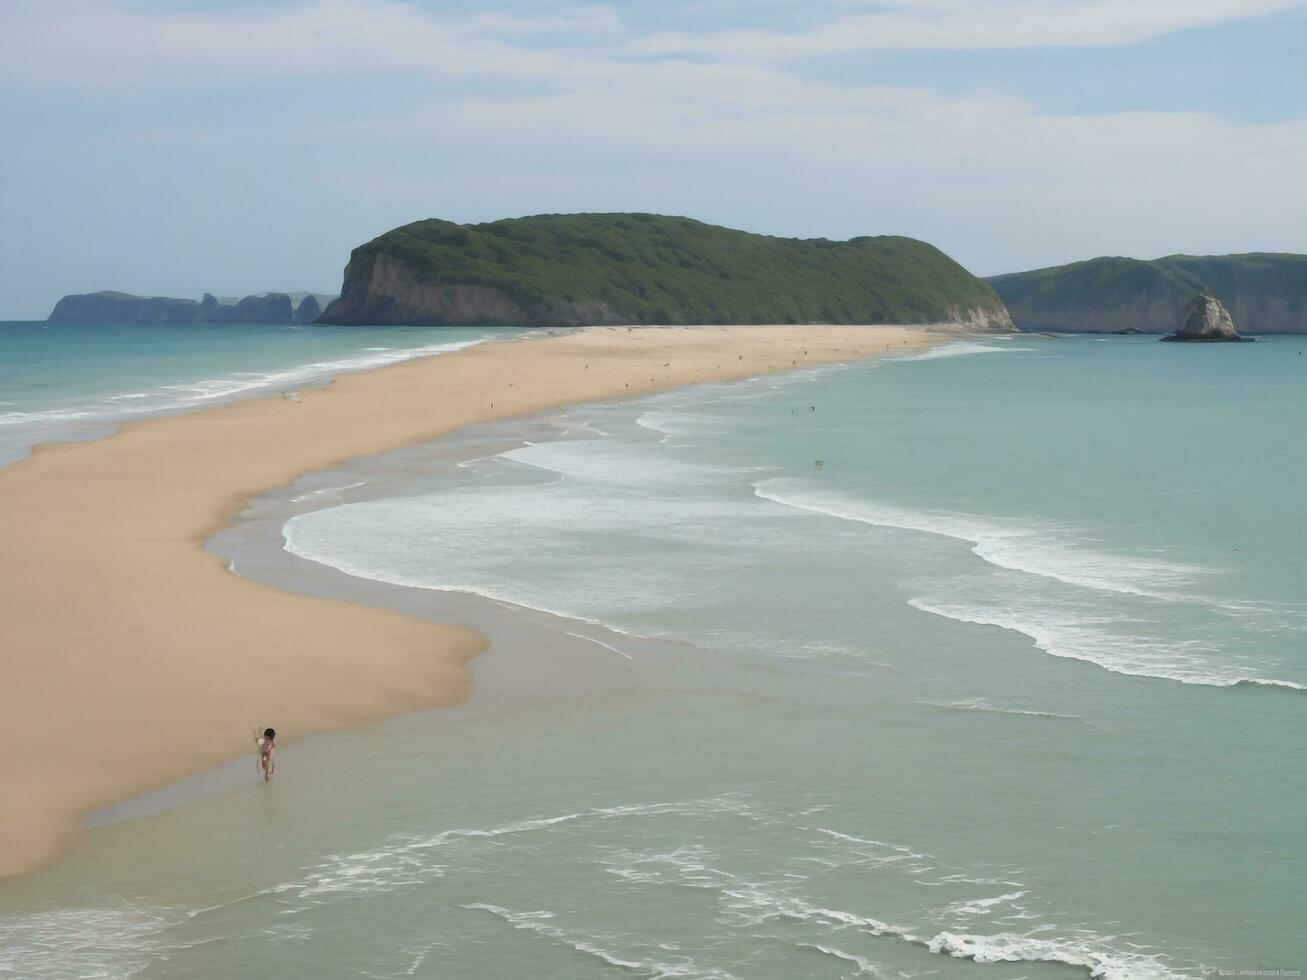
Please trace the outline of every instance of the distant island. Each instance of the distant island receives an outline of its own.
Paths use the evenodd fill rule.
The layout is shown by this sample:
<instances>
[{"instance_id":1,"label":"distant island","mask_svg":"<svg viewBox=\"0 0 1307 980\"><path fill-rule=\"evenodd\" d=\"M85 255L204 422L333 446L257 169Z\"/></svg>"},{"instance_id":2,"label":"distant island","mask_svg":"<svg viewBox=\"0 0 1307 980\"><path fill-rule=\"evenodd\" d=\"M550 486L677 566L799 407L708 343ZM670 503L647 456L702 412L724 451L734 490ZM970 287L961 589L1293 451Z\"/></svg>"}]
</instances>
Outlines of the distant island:
<instances>
[{"instance_id":1,"label":"distant island","mask_svg":"<svg viewBox=\"0 0 1307 980\"><path fill-rule=\"evenodd\" d=\"M845 241L779 238L729 229L686 218L646 213L544 215L463 225L433 218L399 227L352 251L339 299L327 306L319 322L338 324L510 325L555 326L648 324L969 323L980 329L1011 329L1011 320L994 290L930 244L901 236L860 237Z\"/></svg>"},{"instance_id":2,"label":"distant island","mask_svg":"<svg viewBox=\"0 0 1307 980\"><path fill-rule=\"evenodd\" d=\"M1176 255L1149 261L1126 258L1104 257L1057 267L991 277L986 280L1001 297L1019 329L1095 333L1172 333L1180 323L1182 310L1197 292L1218 300L1244 330L1252 334L1307 333L1307 254L1252 253L1222 256Z\"/></svg>"},{"instance_id":3,"label":"distant island","mask_svg":"<svg viewBox=\"0 0 1307 980\"><path fill-rule=\"evenodd\" d=\"M79 323L221 323L299 324L316 322L325 304L335 297L309 293L267 293L223 301L207 292L201 301L168 297L144 297L116 291L102 291L93 293L68 295L59 300L46 322Z\"/></svg>"}]
</instances>

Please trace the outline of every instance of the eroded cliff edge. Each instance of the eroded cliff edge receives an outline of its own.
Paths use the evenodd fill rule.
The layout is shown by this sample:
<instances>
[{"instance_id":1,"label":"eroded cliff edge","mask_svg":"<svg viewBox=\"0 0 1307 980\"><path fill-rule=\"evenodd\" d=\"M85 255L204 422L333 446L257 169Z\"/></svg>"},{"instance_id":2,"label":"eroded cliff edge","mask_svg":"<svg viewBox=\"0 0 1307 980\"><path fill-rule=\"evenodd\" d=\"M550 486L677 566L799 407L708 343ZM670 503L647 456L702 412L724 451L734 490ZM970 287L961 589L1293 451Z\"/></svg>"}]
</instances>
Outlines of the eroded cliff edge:
<instances>
[{"instance_id":1,"label":"eroded cliff edge","mask_svg":"<svg viewBox=\"0 0 1307 980\"><path fill-rule=\"evenodd\" d=\"M434 219L400 227L352 251L339 299L326 308L319 322L345 324L582 326L630 324L861 323L963 322L981 329L1011 329L1011 321L995 292L933 246L896 236L856 238L846 242L773 238L709 225L686 218L636 214L540 215L467 226Z\"/></svg>"}]
</instances>

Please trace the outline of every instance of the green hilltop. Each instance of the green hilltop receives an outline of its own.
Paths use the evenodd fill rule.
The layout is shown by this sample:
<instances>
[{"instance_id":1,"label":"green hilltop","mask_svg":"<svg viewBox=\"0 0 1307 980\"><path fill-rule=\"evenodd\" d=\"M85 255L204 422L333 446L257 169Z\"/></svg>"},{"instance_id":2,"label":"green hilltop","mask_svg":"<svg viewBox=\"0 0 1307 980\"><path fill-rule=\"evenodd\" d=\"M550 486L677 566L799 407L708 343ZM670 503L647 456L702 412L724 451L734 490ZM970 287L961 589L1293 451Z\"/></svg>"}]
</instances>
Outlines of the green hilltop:
<instances>
[{"instance_id":1,"label":"green hilltop","mask_svg":"<svg viewBox=\"0 0 1307 980\"><path fill-rule=\"evenodd\" d=\"M464 225L431 218L397 228L352 251L340 299L324 312L322 323L516 323L529 325L767 323L909 323L967 319L1006 325L1002 304L991 289L933 246L901 236L861 237L846 241L777 238L724 228L683 217L618 213L544 215Z\"/></svg>"},{"instance_id":2,"label":"green hilltop","mask_svg":"<svg viewBox=\"0 0 1307 980\"><path fill-rule=\"evenodd\" d=\"M1307 333L1307 255L1280 253L1251 253L1239 255L1209 256L1174 255L1150 261L1108 256L1057 267L991 277L987 280L1003 300L1019 329L1082 332L1140 331L1150 333L1168 333L1176 328L1180 311L1198 292L1215 296L1230 312L1238 329L1253 333Z\"/></svg>"}]
</instances>

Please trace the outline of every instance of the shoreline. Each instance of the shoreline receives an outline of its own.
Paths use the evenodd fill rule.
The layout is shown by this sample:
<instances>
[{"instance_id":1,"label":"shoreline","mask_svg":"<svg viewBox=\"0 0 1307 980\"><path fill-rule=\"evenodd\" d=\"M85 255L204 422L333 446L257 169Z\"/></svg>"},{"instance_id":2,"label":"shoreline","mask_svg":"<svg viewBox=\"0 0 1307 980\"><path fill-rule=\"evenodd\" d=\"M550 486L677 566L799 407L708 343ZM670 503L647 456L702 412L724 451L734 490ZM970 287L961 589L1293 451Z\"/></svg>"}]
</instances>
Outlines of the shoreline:
<instances>
[{"instance_id":1,"label":"shoreline","mask_svg":"<svg viewBox=\"0 0 1307 980\"><path fill-rule=\"evenodd\" d=\"M274 589L386 609L438 625L455 624L473 629L488 640L484 653L467 661L471 680L467 700L443 707L444 712L513 712L560 700L629 689L645 682L632 650L641 662L651 655L666 656L685 644L675 641L621 633L607 626L465 590L421 588L362 578L294 554L285 547L282 528L291 517L348 502L385 499L412 491L412 468L457 468L470 461L529 444L525 438L566 438L554 424L565 407L522 418L474 425L427 442L349 459L337 468L312 473L253 498L240 515L206 541L203 547L226 563L231 572ZM82 831L138 819L259 783L244 755L86 814L79 825ZM512 427L506 432L485 431L500 426Z\"/></svg>"},{"instance_id":2,"label":"shoreline","mask_svg":"<svg viewBox=\"0 0 1307 980\"><path fill-rule=\"evenodd\" d=\"M433 623L404 613L273 588L228 572L226 563L202 547L255 497L350 460L436 439L475 423L522 417L573 404L638 396L704 382L727 382L797 368L914 351L970 332L944 327L787 327L603 328L490 343L348 375L293 400L278 396L246 400L191 413L127 423L102 441L35 446L31 457L0 470L0 487L9 505L0 517L10 547L0 564L0 584L9 600L4 623L5 649L23 652L11 665L7 709L0 723L0 761L25 801L0 818L0 876L28 871L55 855L85 815L246 754L249 726L270 722L296 736L357 725L407 711L464 702L470 694L469 660L485 648L486 638L469 629Z\"/></svg>"},{"instance_id":3,"label":"shoreline","mask_svg":"<svg viewBox=\"0 0 1307 980\"><path fill-rule=\"evenodd\" d=\"M164 396L158 386L134 393L90 395L58 407L49 406L28 411L24 420L0 428L0 468L30 457L33 445L94 441L108 437L127 423L207 410L214 407L262 397L288 396L304 388L321 387L346 374L374 370L412 359L433 356L505 336L511 340L531 331L484 327L476 339L447 340L409 347L389 347L353 352L344 357L318 351L328 358L246 372L230 368L210 378L178 379L172 387L181 391ZM281 330L302 332L308 328L271 325L248 325L257 330ZM31 326L29 321L0 322L0 329L8 325ZM83 324L59 324L62 328L88 326ZM462 328L448 328L457 333Z\"/></svg>"}]
</instances>

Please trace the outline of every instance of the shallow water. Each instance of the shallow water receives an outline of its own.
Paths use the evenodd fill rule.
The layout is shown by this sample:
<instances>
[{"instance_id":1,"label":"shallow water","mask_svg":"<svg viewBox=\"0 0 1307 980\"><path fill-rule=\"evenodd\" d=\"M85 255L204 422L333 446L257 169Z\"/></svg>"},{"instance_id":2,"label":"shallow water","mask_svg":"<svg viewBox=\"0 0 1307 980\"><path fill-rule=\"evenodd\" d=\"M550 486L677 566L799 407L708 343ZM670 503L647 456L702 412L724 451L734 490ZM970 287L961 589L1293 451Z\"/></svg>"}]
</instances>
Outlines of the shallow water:
<instances>
[{"instance_id":1,"label":"shallow water","mask_svg":"<svg viewBox=\"0 0 1307 980\"><path fill-rule=\"evenodd\" d=\"M32 443L101 437L123 420L187 410L252 395L282 391L324 381L340 373L455 349L491 335L507 335L520 331L453 328L300 326L243 324L69 324L23 321L0 323L0 465L26 456Z\"/></svg>"},{"instance_id":2,"label":"shallow water","mask_svg":"<svg viewBox=\"0 0 1307 980\"><path fill-rule=\"evenodd\" d=\"M461 589L577 618L568 630L601 642L632 674L626 687L410 716L374 728L290 746L276 781L94 832L73 858L0 894L0 976L244 977L249 976L1050 977L1075 971L1121 978L1300 968L1307 900L1302 849L1307 598L1300 500L1307 459L1295 430L1307 404L1295 339L1199 350L1127 338L1017 338L956 345L915 358L804 372L480 429L454 466L448 441L292 488L305 512L285 528L292 551L358 575L412 586Z\"/></svg>"}]
</instances>

